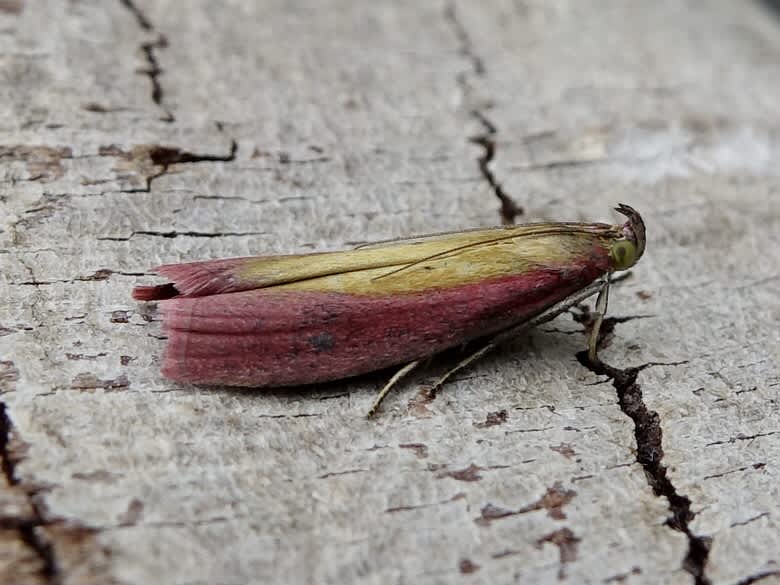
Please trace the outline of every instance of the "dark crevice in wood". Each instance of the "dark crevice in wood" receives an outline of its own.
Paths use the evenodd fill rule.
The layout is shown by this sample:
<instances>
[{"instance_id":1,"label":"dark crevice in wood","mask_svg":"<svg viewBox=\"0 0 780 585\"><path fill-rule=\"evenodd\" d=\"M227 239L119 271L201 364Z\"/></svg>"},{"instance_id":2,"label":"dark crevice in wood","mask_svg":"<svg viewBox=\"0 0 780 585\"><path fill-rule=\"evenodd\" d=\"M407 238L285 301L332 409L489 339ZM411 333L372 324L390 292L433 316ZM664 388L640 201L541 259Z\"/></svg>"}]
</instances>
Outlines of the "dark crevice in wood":
<instances>
[{"instance_id":1,"label":"dark crevice in wood","mask_svg":"<svg viewBox=\"0 0 780 585\"><path fill-rule=\"evenodd\" d=\"M141 29L145 31L154 31L153 27L151 23L136 4L131 0L120 0L121 4L132 13Z\"/></svg>"},{"instance_id":2,"label":"dark crevice in wood","mask_svg":"<svg viewBox=\"0 0 780 585\"><path fill-rule=\"evenodd\" d=\"M146 32L153 33L157 36L153 41L142 43L139 48L144 55L147 67L139 72L149 77L151 85L151 97L153 102L162 110L163 114L161 121L171 123L175 121L174 115L164 103L164 92L159 79L163 71L158 62L156 51L167 48L168 44L167 38L162 34L156 31L151 22L133 0L120 0L121 4L134 16L140 28Z\"/></svg>"},{"instance_id":3,"label":"dark crevice in wood","mask_svg":"<svg viewBox=\"0 0 780 585\"><path fill-rule=\"evenodd\" d=\"M752 585L770 577L780 576L780 570L770 570L757 573L744 578L737 582L735 585Z\"/></svg>"},{"instance_id":4,"label":"dark crevice in wood","mask_svg":"<svg viewBox=\"0 0 780 585\"><path fill-rule=\"evenodd\" d=\"M3 523L18 530L20 539L38 556L41 562L41 575L48 585L58 585L62 583L62 574L52 546L40 533L39 527L47 525L39 505L28 491L25 491L33 513L32 518L21 518L15 523L6 518ZM3 474L8 484L12 486L20 486L20 481L16 474L16 465L19 461L14 455L10 446L13 429L13 424L9 417L5 403L0 402L0 462Z\"/></svg>"},{"instance_id":5,"label":"dark crevice in wood","mask_svg":"<svg viewBox=\"0 0 780 585\"><path fill-rule=\"evenodd\" d=\"M139 188L120 190L124 193L147 193L151 192L152 183L157 179L166 175L171 165L178 164L195 164L203 162L231 162L235 161L238 149L238 145L235 140L231 140L229 152L225 155L199 154L178 148L156 145L149 149L146 155L154 165L160 167L160 170L146 177L146 186ZM126 157L130 154L120 151L109 153ZM103 153L108 154L108 148Z\"/></svg>"},{"instance_id":6,"label":"dark crevice in wood","mask_svg":"<svg viewBox=\"0 0 780 585\"><path fill-rule=\"evenodd\" d=\"M152 175L147 178L145 192L151 192L151 187L154 180L163 176L168 172L170 165L175 164L209 162L231 162L235 160L238 147L236 140L232 140L230 150L227 155L200 155L179 149L160 146L150 151L149 156L155 165L161 166L160 172Z\"/></svg>"},{"instance_id":7,"label":"dark crevice in wood","mask_svg":"<svg viewBox=\"0 0 780 585\"><path fill-rule=\"evenodd\" d=\"M484 128L483 132L470 138L469 141L481 147L483 152L477 159L479 171L483 178L490 186L493 193L499 200L501 205L500 213L504 225L513 225L517 216L523 215L523 208L516 203L503 187L495 175L491 167L496 155L497 148L496 137L498 131L496 126L489 118L483 109L473 109L470 113ZM445 6L444 18L451 26L458 43L458 53L470 63L472 75L477 78L484 77L486 70L484 62L480 56L475 52L469 35L459 18L453 2ZM464 95L469 96L472 90L466 75L461 73L457 78L458 83Z\"/></svg>"},{"instance_id":8,"label":"dark crevice in wood","mask_svg":"<svg viewBox=\"0 0 780 585\"><path fill-rule=\"evenodd\" d=\"M501 204L500 214L505 225L513 225L517 216L523 214L523 208L517 204L505 190L491 169L491 164L495 157L497 146L494 138L497 132L495 125L480 111L475 111L471 113L483 125L485 132L470 139L473 143L483 147L483 153L478 159L478 163L481 174L491 187L494 194L499 200Z\"/></svg>"},{"instance_id":9,"label":"dark crevice in wood","mask_svg":"<svg viewBox=\"0 0 780 585\"><path fill-rule=\"evenodd\" d=\"M149 151L149 157L154 164L162 166L166 170L170 165L174 164L208 162L231 162L235 160L237 149L237 142L231 141L230 152L225 155L217 155L199 154L173 147L157 146L153 148Z\"/></svg>"},{"instance_id":10,"label":"dark crevice in wood","mask_svg":"<svg viewBox=\"0 0 780 585\"><path fill-rule=\"evenodd\" d=\"M648 408L643 399L642 387L636 382L639 372L655 364L650 363L640 366L621 369L607 364L597 358L591 361L586 350L576 355L581 364L597 375L606 376L611 380L616 391L622 412L634 422L634 434L637 446L636 460L644 469L646 478L655 495L668 499L671 515L665 523L670 527L686 535L688 542L688 551L683 562L683 568L693 576L695 585L712 585L705 573L708 557L712 542L712 538L694 534L689 526L696 514L691 510L691 501L687 496L680 494L667 473L667 469L663 462L662 430L658 413Z\"/></svg>"},{"instance_id":11,"label":"dark crevice in wood","mask_svg":"<svg viewBox=\"0 0 780 585\"><path fill-rule=\"evenodd\" d=\"M157 60L155 50L167 48L168 44L166 37L160 34L153 42L143 43L141 49L145 56L148 65L147 69L142 70L142 73L149 77L152 88L151 96L154 103L163 110L163 117L160 119L165 122L171 123L175 121L175 117L163 102L164 95L162 87L159 80L162 70Z\"/></svg>"},{"instance_id":12,"label":"dark crevice in wood","mask_svg":"<svg viewBox=\"0 0 780 585\"><path fill-rule=\"evenodd\" d=\"M132 276L146 276L150 274L146 272L138 272L116 271L109 269L99 269L92 274L66 279L41 280L33 279L16 282L12 281L8 283L13 286L48 286L58 284L71 284L77 282L85 282L104 281L110 279L111 275Z\"/></svg>"},{"instance_id":13,"label":"dark crevice in wood","mask_svg":"<svg viewBox=\"0 0 780 585\"><path fill-rule=\"evenodd\" d=\"M454 3L450 2L445 7L444 15L445 19L451 26L458 42L458 53L463 57L469 61L474 75L481 77L485 75L486 71L483 59L474 51L471 39L465 27L458 17L457 11Z\"/></svg>"},{"instance_id":14,"label":"dark crevice in wood","mask_svg":"<svg viewBox=\"0 0 780 585\"><path fill-rule=\"evenodd\" d=\"M244 232L208 232L186 231L177 231L133 230L129 236L103 236L94 238L98 241L127 241L137 236L145 236L167 238L187 237L200 238L244 237L249 236L260 236L269 235L268 232L256 232L252 231ZM18 283L21 284L35 284L33 283Z\"/></svg>"}]
</instances>

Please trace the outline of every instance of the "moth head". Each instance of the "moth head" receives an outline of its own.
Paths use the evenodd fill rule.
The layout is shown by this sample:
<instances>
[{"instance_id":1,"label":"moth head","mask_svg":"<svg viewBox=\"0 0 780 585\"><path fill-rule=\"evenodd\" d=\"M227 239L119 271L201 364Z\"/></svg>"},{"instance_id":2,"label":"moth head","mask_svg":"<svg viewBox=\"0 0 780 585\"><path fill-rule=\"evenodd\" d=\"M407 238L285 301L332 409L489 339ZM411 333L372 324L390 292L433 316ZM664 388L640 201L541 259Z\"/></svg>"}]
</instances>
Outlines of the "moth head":
<instances>
[{"instance_id":1,"label":"moth head","mask_svg":"<svg viewBox=\"0 0 780 585\"><path fill-rule=\"evenodd\" d=\"M624 270L633 266L641 257L645 251L646 232L644 223L639 213L628 205L620 204L614 209L628 218L627 222L619 227L619 237L613 241L609 251L614 270Z\"/></svg>"}]
</instances>

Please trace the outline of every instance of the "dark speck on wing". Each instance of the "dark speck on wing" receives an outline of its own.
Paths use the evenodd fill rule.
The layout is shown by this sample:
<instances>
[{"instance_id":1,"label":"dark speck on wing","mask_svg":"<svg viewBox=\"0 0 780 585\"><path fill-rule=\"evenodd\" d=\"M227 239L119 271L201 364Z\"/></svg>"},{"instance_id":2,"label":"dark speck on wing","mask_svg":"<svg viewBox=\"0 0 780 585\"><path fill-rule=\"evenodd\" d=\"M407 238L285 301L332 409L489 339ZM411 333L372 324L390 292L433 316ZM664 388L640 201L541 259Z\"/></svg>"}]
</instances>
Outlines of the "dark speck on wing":
<instances>
[{"instance_id":1,"label":"dark speck on wing","mask_svg":"<svg viewBox=\"0 0 780 585\"><path fill-rule=\"evenodd\" d=\"M309 342L316 352L326 352L331 350L334 346L334 340L332 336L328 333L320 333L310 337Z\"/></svg>"}]
</instances>

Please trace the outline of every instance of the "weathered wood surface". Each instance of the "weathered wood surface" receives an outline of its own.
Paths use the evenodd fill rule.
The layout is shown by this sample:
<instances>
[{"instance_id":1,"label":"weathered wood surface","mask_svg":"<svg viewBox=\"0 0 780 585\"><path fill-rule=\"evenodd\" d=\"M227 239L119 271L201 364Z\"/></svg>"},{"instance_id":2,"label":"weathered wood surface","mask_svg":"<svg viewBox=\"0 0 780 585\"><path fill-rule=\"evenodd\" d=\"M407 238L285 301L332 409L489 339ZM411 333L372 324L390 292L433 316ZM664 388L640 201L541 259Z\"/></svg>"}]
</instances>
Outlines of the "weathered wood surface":
<instances>
[{"instance_id":1,"label":"weathered wood surface","mask_svg":"<svg viewBox=\"0 0 780 585\"><path fill-rule=\"evenodd\" d=\"M745 2L610 1L587 7L575 0L511 2L231 2L2 0L0 8L0 429L4 476L0 485L0 582L17 584L470 583L780 583L779 461L780 453L778 296L780 59L778 24L762 5ZM456 357L436 361L391 396L379 421L362 418L383 375L301 391L254 391L181 387L157 374L163 342L151 309L130 301L129 290L156 263L256 253L322 250L368 240L497 223L498 195L505 192L523 206L526 219L613 219L608 207L622 201L640 208L650 226L648 252L629 280L613 289L611 312L618 320L603 359L622 371L613 384L577 363L582 326L567 316L474 366L430 403L418 391Z\"/></svg>"}]
</instances>

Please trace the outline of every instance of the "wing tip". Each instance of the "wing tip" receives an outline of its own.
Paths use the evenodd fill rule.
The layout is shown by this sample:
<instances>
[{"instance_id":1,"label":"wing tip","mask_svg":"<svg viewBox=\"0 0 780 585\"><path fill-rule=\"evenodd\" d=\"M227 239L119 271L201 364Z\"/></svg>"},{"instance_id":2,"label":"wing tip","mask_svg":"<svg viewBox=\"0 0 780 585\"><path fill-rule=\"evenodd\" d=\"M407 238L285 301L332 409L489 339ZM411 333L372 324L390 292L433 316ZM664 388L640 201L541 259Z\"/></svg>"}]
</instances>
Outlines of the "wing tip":
<instances>
[{"instance_id":1,"label":"wing tip","mask_svg":"<svg viewBox=\"0 0 780 585\"><path fill-rule=\"evenodd\" d=\"M191 297L204 296L242 290L234 272L235 268L241 264L242 259L217 260L164 265L154 268L153 272L168 278L171 282L159 285L136 286L131 293L133 298L140 301L147 301L164 300L176 297Z\"/></svg>"},{"instance_id":2,"label":"wing tip","mask_svg":"<svg viewBox=\"0 0 780 585\"><path fill-rule=\"evenodd\" d=\"M173 283L167 283L162 285L153 285L149 286L145 285L135 287L132 292L132 298L139 301L154 301L170 299L179 296L180 292Z\"/></svg>"}]
</instances>

